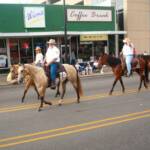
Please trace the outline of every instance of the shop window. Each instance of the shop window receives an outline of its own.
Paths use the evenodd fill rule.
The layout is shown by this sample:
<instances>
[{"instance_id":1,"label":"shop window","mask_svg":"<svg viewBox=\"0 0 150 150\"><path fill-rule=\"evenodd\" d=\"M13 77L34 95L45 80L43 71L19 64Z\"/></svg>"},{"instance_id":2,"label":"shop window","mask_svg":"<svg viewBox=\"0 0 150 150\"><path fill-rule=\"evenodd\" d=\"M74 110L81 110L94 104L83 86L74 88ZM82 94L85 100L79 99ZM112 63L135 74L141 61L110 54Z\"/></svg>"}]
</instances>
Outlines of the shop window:
<instances>
[{"instance_id":1,"label":"shop window","mask_svg":"<svg viewBox=\"0 0 150 150\"><path fill-rule=\"evenodd\" d=\"M80 46L78 52L78 58L83 60L84 61L90 61L90 57L93 56L93 48L92 44L80 44Z\"/></svg>"},{"instance_id":2,"label":"shop window","mask_svg":"<svg viewBox=\"0 0 150 150\"><path fill-rule=\"evenodd\" d=\"M7 54L6 41L5 39L0 39L0 68L4 68L8 67L8 59Z\"/></svg>"},{"instance_id":3,"label":"shop window","mask_svg":"<svg viewBox=\"0 0 150 150\"><path fill-rule=\"evenodd\" d=\"M34 38L33 40L34 46L34 50L36 46L37 46L41 47L43 55L44 54L46 53L46 43L48 40L48 38ZM35 55L35 52L34 53Z\"/></svg>"},{"instance_id":4,"label":"shop window","mask_svg":"<svg viewBox=\"0 0 150 150\"><path fill-rule=\"evenodd\" d=\"M21 63L32 63L33 61L33 56L32 43L31 39L21 39L19 40L20 48L20 59Z\"/></svg>"},{"instance_id":5,"label":"shop window","mask_svg":"<svg viewBox=\"0 0 150 150\"><path fill-rule=\"evenodd\" d=\"M19 59L19 54L18 43L18 39L9 39L9 44L10 54L11 64L18 64L20 62Z\"/></svg>"}]
</instances>

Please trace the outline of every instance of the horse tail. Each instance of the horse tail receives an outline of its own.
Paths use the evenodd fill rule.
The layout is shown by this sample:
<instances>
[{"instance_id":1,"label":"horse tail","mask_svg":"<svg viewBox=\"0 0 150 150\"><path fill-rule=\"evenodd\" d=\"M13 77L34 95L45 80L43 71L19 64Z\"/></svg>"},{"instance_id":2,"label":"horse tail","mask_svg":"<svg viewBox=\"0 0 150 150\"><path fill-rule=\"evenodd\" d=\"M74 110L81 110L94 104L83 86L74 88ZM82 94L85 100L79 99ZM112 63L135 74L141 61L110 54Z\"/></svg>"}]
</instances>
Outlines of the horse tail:
<instances>
[{"instance_id":1,"label":"horse tail","mask_svg":"<svg viewBox=\"0 0 150 150\"><path fill-rule=\"evenodd\" d=\"M77 78L77 89L78 91L80 96L83 96L83 91L80 78L79 77L78 71L75 66L74 66L76 70Z\"/></svg>"},{"instance_id":2,"label":"horse tail","mask_svg":"<svg viewBox=\"0 0 150 150\"><path fill-rule=\"evenodd\" d=\"M149 61L145 60L145 66L144 71L146 82L149 82L148 75L149 77L149 67L148 69L149 65L148 67L148 62Z\"/></svg>"}]
</instances>

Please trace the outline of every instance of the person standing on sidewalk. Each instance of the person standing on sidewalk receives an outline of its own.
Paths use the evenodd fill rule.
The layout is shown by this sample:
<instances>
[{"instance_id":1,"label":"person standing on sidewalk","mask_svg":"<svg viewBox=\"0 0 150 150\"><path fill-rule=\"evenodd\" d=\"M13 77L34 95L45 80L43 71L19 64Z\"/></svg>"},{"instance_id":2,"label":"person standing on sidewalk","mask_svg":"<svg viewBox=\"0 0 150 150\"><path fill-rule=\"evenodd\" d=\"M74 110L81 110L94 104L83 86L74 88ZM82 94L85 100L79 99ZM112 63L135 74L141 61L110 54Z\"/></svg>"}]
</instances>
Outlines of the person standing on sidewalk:
<instances>
[{"instance_id":1,"label":"person standing on sidewalk","mask_svg":"<svg viewBox=\"0 0 150 150\"><path fill-rule=\"evenodd\" d=\"M45 66L48 67L49 67L50 72L51 84L51 89L55 89L56 87L56 75L59 63L60 63L60 51L56 46L55 47L56 43L54 39L50 39L47 43L48 43L48 47L46 53L44 61Z\"/></svg>"}]
</instances>

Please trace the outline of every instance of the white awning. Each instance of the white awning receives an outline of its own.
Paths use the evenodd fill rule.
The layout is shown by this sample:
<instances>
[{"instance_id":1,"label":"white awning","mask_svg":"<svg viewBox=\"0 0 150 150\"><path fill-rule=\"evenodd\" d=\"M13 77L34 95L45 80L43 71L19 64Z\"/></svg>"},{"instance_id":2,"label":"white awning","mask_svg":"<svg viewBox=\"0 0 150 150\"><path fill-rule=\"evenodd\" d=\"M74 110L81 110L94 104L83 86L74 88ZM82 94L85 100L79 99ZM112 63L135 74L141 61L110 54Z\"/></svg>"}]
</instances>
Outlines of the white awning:
<instances>
[{"instance_id":1,"label":"white awning","mask_svg":"<svg viewBox=\"0 0 150 150\"><path fill-rule=\"evenodd\" d=\"M46 36L64 36L64 31L57 31L53 32L28 32L24 33L26 32L18 33L0 33L0 38L9 37L31 37ZM119 34L117 35L127 34L127 32L125 31L67 31L67 35L81 35L92 34L90 35L95 34L103 34L112 35Z\"/></svg>"}]
</instances>

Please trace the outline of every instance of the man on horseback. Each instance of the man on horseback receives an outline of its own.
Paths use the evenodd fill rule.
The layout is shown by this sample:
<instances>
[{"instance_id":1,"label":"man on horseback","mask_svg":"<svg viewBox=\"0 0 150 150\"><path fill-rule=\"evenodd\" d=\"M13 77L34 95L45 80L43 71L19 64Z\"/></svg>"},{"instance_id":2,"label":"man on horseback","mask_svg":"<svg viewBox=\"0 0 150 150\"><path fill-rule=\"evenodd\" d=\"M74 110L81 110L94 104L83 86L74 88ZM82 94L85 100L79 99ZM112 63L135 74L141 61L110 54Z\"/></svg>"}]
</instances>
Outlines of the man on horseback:
<instances>
[{"instance_id":1,"label":"man on horseback","mask_svg":"<svg viewBox=\"0 0 150 150\"><path fill-rule=\"evenodd\" d=\"M129 77L131 74L131 64L134 54L134 47L129 38L125 38L123 41L124 44L123 47L121 54L123 55L123 62L124 60L127 68L127 76ZM123 69L125 69L125 65L123 65Z\"/></svg>"},{"instance_id":2,"label":"man on horseback","mask_svg":"<svg viewBox=\"0 0 150 150\"><path fill-rule=\"evenodd\" d=\"M47 68L48 66L50 71L51 85L51 89L55 89L56 87L56 81L55 81L56 79L56 75L58 67L58 65L60 61L60 51L55 45L56 43L54 39L50 39L47 43L48 43L48 48L45 56L44 63Z\"/></svg>"}]
</instances>

